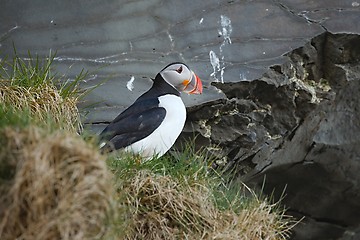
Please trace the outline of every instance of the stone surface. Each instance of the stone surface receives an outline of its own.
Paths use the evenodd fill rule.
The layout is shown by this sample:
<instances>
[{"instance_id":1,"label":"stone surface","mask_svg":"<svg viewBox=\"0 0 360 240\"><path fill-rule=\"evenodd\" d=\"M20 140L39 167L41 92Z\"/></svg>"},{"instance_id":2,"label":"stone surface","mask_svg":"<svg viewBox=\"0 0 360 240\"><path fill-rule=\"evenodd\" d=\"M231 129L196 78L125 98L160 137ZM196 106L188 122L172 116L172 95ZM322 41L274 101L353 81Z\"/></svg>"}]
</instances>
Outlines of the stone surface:
<instances>
[{"instance_id":1,"label":"stone surface","mask_svg":"<svg viewBox=\"0 0 360 240\"><path fill-rule=\"evenodd\" d=\"M48 56L50 49L57 52L54 64L60 75L66 75L70 82L83 68L91 72L81 85L85 89L107 80L89 95L80 107L88 112L83 122L96 133L122 110L129 105L151 85L151 78L165 65L173 61L183 61L190 65L203 81L205 87L203 96L182 96L190 113L181 140L199 134L196 140L198 146L207 146L211 152L219 157L218 166L234 173L254 186L260 186L266 174L266 192L280 194L287 184L285 203L289 208L289 214L307 217L295 230L294 239L356 239L359 233L359 185L359 119L358 110L360 41L356 34L360 33L360 2L355 0L321 0L246 0L224 1L216 0L202 1L148 0L128 1L122 0L88 1L2 0L0 4L0 59L13 55L12 44L16 46L18 55L26 58L28 50L43 57ZM133 78L133 89L127 86Z\"/></svg>"},{"instance_id":2,"label":"stone surface","mask_svg":"<svg viewBox=\"0 0 360 240\"><path fill-rule=\"evenodd\" d=\"M166 64L173 61L184 61L190 65L204 81L206 87L203 96L195 98L184 95L186 105L190 106L225 97L209 84L213 81L234 82L259 78L272 65L284 62L283 54L304 44L310 39L328 29L335 32L342 31L359 33L359 7L356 1L292 1L279 0L235 1L163 1L159 0L143 1L73 1L49 2L42 0L27 1L23 0L2 0L0 11L2 18L0 24L0 56L12 55L12 42L20 55L25 57L28 50L43 56L48 55L50 49L57 52L55 63L57 70L73 79L83 68L90 71L90 75L83 84L84 88L96 85L105 79L109 80L88 96L86 105L92 105L86 119L86 123L99 123L109 121L133 101L150 86L152 77ZM134 90L129 91L125 84L134 76Z\"/></svg>"},{"instance_id":3,"label":"stone surface","mask_svg":"<svg viewBox=\"0 0 360 240\"><path fill-rule=\"evenodd\" d=\"M290 215L306 218L295 229L293 239L340 239L351 236L360 223L360 147L360 102L359 98L360 88L360 52L358 48L360 41L360 35L339 34L335 35L327 33L313 39L306 45L287 54L288 61L281 65L275 65L259 79L234 83L213 83L225 93L228 99L190 108L190 117L182 137L198 134L199 143L209 147L209 151L215 153L222 159L216 166L228 171L236 173L238 177L251 186L262 188L266 193L274 195L277 200L283 198L283 203L288 207Z\"/></svg>"}]
</instances>

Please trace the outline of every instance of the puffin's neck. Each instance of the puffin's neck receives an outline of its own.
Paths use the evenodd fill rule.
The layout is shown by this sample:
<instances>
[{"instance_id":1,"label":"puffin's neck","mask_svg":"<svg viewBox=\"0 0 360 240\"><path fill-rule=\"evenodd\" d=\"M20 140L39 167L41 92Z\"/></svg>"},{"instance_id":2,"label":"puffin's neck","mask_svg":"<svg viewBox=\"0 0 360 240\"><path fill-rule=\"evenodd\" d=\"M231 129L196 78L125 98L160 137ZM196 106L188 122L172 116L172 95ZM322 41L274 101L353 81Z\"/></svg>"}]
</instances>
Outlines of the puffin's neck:
<instances>
[{"instance_id":1,"label":"puffin's neck","mask_svg":"<svg viewBox=\"0 0 360 240\"><path fill-rule=\"evenodd\" d=\"M163 93L160 95L168 94L172 94L178 96L180 96L180 92L177 90L163 79L163 77L158 73L155 78L154 81L152 88L160 93Z\"/></svg>"}]
</instances>

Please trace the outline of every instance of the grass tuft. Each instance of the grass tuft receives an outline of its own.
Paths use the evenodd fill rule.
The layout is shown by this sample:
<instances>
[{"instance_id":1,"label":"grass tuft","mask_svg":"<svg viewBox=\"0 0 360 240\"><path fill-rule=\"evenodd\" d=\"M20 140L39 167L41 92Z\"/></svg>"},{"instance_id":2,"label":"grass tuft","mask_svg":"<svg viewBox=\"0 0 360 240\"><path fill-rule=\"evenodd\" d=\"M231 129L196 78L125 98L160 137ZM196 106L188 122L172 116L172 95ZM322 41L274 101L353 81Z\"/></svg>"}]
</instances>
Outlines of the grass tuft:
<instances>
[{"instance_id":1,"label":"grass tuft","mask_svg":"<svg viewBox=\"0 0 360 240\"><path fill-rule=\"evenodd\" d=\"M115 174L118 197L118 207L123 212L121 220L116 221L117 225L114 229L120 226L120 230L114 230L111 236L115 239L271 239L286 239L289 235L291 220L284 215L284 211L279 208L279 204L272 204L269 200L258 198L255 193L244 185L231 189L226 186L223 179L209 166L209 159L205 159L203 151L194 153L192 148L186 150L173 156L169 155L142 163L133 156L128 154L112 155L108 160L108 164Z\"/></svg>"},{"instance_id":2,"label":"grass tuft","mask_svg":"<svg viewBox=\"0 0 360 240\"><path fill-rule=\"evenodd\" d=\"M55 87L50 85L44 85L39 88L29 88L13 85L9 85L5 82L0 82L0 103L2 106L3 110L9 109L10 112L15 110L29 112L29 116L32 121L37 124L46 124L49 119L50 119L60 128L75 132L81 127L78 109L76 105L78 99L72 98L63 99Z\"/></svg>"},{"instance_id":3,"label":"grass tuft","mask_svg":"<svg viewBox=\"0 0 360 240\"><path fill-rule=\"evenodd\" d=\"M5 60L1 63L0 74L1 78L4 79L10 80L10 86L17 86L27 88L38 88L44 86L42 85L51 84L54 79L55 75L51 71L50 66L52 65L55 55L50 52L48 56L44 61L40 60L39 56L33 57L29 51L27 58L30 60L24 60L18 56L14 46L14 58L10 61Z\"/></svg>"},{"instance_id":4,"label":"grass tuft","mask_svg":"<svg viewBox=\"0 0 360 240\"><path fill-rule=\"evenodd\" d=\"M73 82L62 84L59 90L55 86L60 80L55 80L55 74L53 74L50 66L53 62L55 55L51 54L44 60L40 60L39 56L33 57L28 53L28 60L24 60L17 55L16 50L14 50L15 56L12 61L3 60L0 64L0 103L3 109L7 108L10 111L16 110L23 111L29 111L30 115L31 121L38 125L45 123L50 119L57 128L62 128L70 131L75 132L82 128L78 109L76 105L82 92L79 88L79 84L86 75L83 71L79 74Z\"/></svg>"},{"instance_id":5,"label":"grass tuft","mask_svg":"<svg viewBox=\"0 0 360 240\"><path fill-rule=\"evenodd\" d=\"M104 234L106 230L104 223L111 208L112 198L111 175L106 166L105 160L96 149L86 143L78 136L72 133L67 133L63 131L55 131L51 133L36 127L30 126L26 129L18 130L11 128L4 128L0 130L2 136L0 161L11 174L1 175L0 190L0 239L89 239L98 238Z\"/></svg>"}]
</instances>

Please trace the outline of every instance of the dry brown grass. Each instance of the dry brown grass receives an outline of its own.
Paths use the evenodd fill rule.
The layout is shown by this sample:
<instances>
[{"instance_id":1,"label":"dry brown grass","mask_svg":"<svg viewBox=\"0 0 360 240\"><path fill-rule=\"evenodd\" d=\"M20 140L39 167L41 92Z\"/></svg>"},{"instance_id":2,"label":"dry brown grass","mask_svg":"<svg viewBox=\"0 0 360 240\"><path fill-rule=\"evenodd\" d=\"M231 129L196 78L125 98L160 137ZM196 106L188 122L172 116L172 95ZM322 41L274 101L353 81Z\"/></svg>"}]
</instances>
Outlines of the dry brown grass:
<instances>
[{"instance_id":1,"label":"dry brown grass","mask_svg":"<svg viewBox=\"0 0 360 240\"><path fill-rule=\"evenodd\" d=\"M216 222L214 231L210 232L206 239L219 239L236 240L240 239L245 240L253 240L257 239L266 240L282 240L289 239L291 229L296 223L287 216L284 216L282 212L274 210L278 207L277 204L270 204L266 201L262 201L256 198L255 198L250 206L244 209L239 213L235 213L232 211L228 211L220 212L218 215L219 220Z\"/></svg>"},{"instance_id":2,"label":"dry brown grass","mask_svg":"<svg viewBox=\"0 0 360 240\"><path fill-rule=\"evenodd\" d=\"M254 240L258 239L275 240L287 239L291 226L281 211L276 210L277 204L270 205L267 201L260 201L254 194L254 198L249 205L238 213L230 209L224 210L220 210L215 206L212 192L205 186L201 184L190 184L186 181L180 183L169 176L155 174L148 170L141 170L134 177L123 182L119 187L118 192L122 203L128 209L126 227L128 228L116 239L230 239L234 239Z\"/></svg>"},{"instance_id":3,"label":"dry brown grass","mask_svg":"<svg viewBox=\"0 0 360 240\"><path fill-rule=\"evenodd\" d=\"M0 104L8 105L17 110L29 110L34 123L43 124L51 121L59 127L73 132L77 131L81 127L78 109L76 105L78 100L76 96L72 96L65 98L61 97L58 90L50 84L43 84L37 87L24 87L10 84L10 81L2 80L0 82Z\"/></svg>"},{"instance_id":4,"label":"dry brown grass","mask_svg":"<svg viewBox=\"0 0 360 240\"><path fill-rule=\"evenodd\" d=\"M111 207L112 197L112 181L106 166L105 159L91 146L83 141L80 137L61 131L57 131L50 133L35 127L29 127L22 130L15 130L11 128L5 128L1 130L2 139L1 140L0 163L6 163L9 171L16 169L15 173L0 183L0 190L2 194L0 200L0 239L89 239L100 238L106 230L105 221Z\"/></svg>"},{"instance_id":5,"label":"dry brown grass","mask_svg":"<svg viewBox=\"0 0 360 240\"><path fill-rule=\"evenodd\" d=\"M126 204L131 212L131 227L126 239L181 239L187 236L189 237L195 233L201 233L203 230L211 227L214 210L212 205L209 206L207 199L209 195L208 190L200 186L195 188L181 185L168 176L162 176L153 174L149 171L144 170L139 172L135 177L126 183L126 189L121 190L120 194L124 193L123 190L126 190Z\"/></svg>"}]
</instances>

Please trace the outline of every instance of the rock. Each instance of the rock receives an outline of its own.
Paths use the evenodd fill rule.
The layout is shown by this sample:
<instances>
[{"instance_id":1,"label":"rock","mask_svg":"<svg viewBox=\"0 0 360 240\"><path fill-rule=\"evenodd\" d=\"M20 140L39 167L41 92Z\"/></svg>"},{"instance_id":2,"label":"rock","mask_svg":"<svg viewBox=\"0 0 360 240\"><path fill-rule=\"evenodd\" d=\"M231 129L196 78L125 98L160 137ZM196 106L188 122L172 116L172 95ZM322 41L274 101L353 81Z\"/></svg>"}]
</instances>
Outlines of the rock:
<instances>
[{"instance_id":1,"label":"rock","mask_svg":"<svg viewBox=\"0 0 360 240\"><path fill-rule=\"evenodd\" d=\"M356 1L340 1L336 0L318 1L301 0L295 1L288 0L224 1L212 0L195 2L191 0L178 1L174 0L162 1L158 0L118 1L106 0L101 2L95 1L65 0L54 3L39 1L15 0L3 0L0 12L2 19L0 26L0 59L11 58L14 44L20 57L29 58L28 51L34 56L38 53L40 58L49 56L49 50L57 53L53 63L59 76L65 75L64 81L71 80L84 69L90 73L81 84L86 89L98 84L104 83L86 96L86 102L79 107L90 111L84 118L84 123L89 127L99 131L110 121L150 87L152 78L167 64L174 61L184 61L197 73L204 83L204 94L194 97L182 96L187 106L194 106L225 97L208 84L212 81L238 82L245 79L250 80L260 78L270 65L281 65L285 60L284 53L302 46L312 38L328 30L335 32L360 33L358 19L360 8ZM126 88L129 80L133 79L133 88Z\"/></svg>"},{"instance_id":2,"label":"rock","mask_svg":"<svg viewBox=\"0 0 360 240\"><path fill-rule=\"evenodd\" d=\"M231 172L251 186L262 187L265 180L264 193L273 194L276 200L283 198L282 202L286 205L289 213L305 219L295 227L293 239L347 239L360 224L360 147L360 97L360 36L348 34L335 34L326 33L316 37L304 46L286 54L287 60L283 65L274 65L259 79L234 83L212 83L216 87L221 89L227 98L197 106L189 109L189 116L183 137L199 133L200 144L206 146L222 160L218 165L226 172Z\"/></svg>"},{"instance_id":3,"label":"rock","mask_svg":"<svg viewBox=\"0 0 360 240\"><path fill-rule=\"evenodd\" d=\"M342 237L342 240L356 240L360 239L360 227L355 228L357 229L350 229L345 231Z\"/></svg>"}]
</instances>

